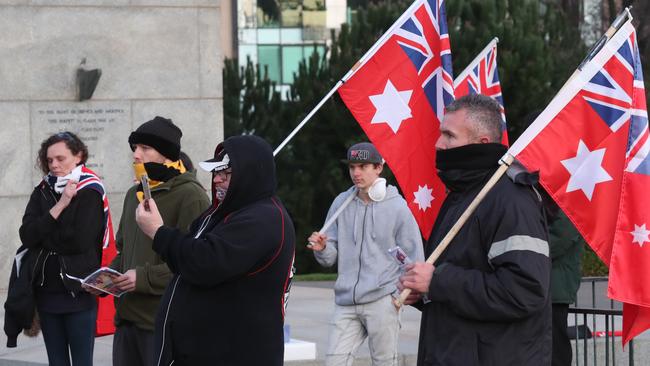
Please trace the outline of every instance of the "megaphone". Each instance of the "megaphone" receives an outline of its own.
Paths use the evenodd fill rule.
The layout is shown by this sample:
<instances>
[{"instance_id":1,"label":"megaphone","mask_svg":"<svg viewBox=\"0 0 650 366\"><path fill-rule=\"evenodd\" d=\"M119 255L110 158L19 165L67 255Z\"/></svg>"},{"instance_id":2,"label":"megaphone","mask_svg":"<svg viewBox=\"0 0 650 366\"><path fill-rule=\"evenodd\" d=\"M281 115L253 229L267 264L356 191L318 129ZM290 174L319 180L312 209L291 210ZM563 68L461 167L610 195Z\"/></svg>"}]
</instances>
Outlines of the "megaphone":
<instances>
[{"instance_id":1,"label":"megaphone","mask_svg":"<svg viewBox=\"0 0 650 366\"><path fill-rule=\"evenodd\" d=\"M369 196L373 201L378 202L383 201L386 195L386 179L380 177L375 180L370 187L368 191Z\"/></svg>"}]
</instances>

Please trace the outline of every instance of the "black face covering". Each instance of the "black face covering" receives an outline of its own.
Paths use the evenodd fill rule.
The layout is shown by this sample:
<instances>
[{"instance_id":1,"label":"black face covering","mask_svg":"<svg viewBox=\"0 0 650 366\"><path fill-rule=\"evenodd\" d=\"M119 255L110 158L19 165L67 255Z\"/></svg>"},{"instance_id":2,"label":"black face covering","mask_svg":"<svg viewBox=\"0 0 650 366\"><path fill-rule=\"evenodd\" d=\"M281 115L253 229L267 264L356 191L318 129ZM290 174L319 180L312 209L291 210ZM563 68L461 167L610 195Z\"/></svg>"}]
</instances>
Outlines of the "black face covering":
<instances>
[{"instance_id":1,"label":"black face covering","mask_svg":"<svg viewBox=\"0 0 650 366\"><path fill-rule=\"evenodd\" d=\"M181 173L180 171L172 167L169 167L165 165L160 163L149 162L144 164L145 169L149 178L149 179L161 182L165 182L176 176L180 175Z\"/></svg>"},{"instance_id":2,"label":"black face covering","mask_svg":"<svg viewBox=\"0 0 650 366\"><path fill-rule=\"evenodd\" d=\"M507 151L507 147L501 144L495 143L488 143L486 144L471 144L444 150L438 150L436 153L436 166L440 178L450 191L462 191L470 188L477 184L482 182L498 168L499 159L502 158Z\"/></svg>"}]
</instances>

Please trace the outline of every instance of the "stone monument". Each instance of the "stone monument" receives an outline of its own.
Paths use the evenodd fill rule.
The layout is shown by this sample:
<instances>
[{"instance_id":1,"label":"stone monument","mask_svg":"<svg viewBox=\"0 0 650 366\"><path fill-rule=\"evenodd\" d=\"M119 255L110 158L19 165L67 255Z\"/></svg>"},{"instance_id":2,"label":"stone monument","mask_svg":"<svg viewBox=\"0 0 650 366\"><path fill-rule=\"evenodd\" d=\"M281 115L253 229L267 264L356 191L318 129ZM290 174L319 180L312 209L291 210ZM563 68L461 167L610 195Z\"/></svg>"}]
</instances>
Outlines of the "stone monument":
<instances>
[{"instance_id":1,"label":"stone monument","mask_svg":"<svg viewBox=\"0 0 650 366\"><path fill-rule=\"evenodd\" d=\"M90 154L88 166L105 179L116 231L121 213L124 194L132 183L131 154L127 138L136 127L158 115L170 118L183 130L182 147L195 162L212 155L214 148L223 138L222 95L222 18L221 0L0 0L0 155L4 168L0 178L0 291L6 290L14 254L20 243L18 230L29 195L42 176L35 166L36 154L42 140L50 134L65 130L77 133L88 145ZM91 99L78 102L77 71L85 59L85 69L101 69L101 75ZM207 189L210 179L207 173L199 172L199 178Z\"/></svg>"}]
</instances>

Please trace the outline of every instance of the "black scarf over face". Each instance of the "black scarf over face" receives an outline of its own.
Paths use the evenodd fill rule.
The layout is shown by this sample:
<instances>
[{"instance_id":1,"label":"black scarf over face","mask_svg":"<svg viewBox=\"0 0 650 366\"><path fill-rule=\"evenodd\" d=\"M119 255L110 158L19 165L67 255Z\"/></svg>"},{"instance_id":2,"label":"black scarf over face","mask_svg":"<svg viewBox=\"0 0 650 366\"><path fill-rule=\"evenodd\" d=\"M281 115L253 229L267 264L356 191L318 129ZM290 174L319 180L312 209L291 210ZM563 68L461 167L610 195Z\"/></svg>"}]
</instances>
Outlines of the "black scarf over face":
<instances>
[{"instance_id":1,"label":"black scarf over face","mask_svg":"<svg viewBox=\"0 0 650 366\"><path fill-rule=\"evenodd\" d=\"M181 172L175 168L164 165L164 164L152 162L147 162L149 163L144 163L145 170L150 181L159 182L165 182L181 174ZM136 192L143 192L143 188L141 184L138 184ZM157 184L150 187L152 188L161 183L155 183Z\"/></svg>"},{"instance_id":2,"label":"black scarf over face","mask_svg":"<svg viewBox=\"0 0 650 366\"><path fill-rule=\"evenodd\" d=\"M159 163L149 162L144 164L144 166L149 178L153 180L161 182L165 182L181 174L180 171L172 167L164 166L166 165Z\"/></svg>"},{"instance_id":3,"label":"black scarf over face","mask_svg":"<svg viewBox=\"0 0 650 366\"><path fill-rule=\"evenodd\" d=\"M507 151L507 147L498 143L486 143L484 144L471 144L444 150L438 150L436 153L436 166L440 178L448 189L455 192L467 190L485 181L498 167L499 159L503 157Z\"/></svg>"}]
</instances>

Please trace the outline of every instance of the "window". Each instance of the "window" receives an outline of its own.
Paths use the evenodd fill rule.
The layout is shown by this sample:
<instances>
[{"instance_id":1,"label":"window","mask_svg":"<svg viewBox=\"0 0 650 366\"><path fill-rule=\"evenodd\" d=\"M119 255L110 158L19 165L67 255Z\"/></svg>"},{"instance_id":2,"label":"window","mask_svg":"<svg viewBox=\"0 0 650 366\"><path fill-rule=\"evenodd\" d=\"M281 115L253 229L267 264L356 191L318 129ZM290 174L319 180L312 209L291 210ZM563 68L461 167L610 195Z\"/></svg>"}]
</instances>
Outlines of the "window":
<instances>
[{"instance_id":1,"label":"window","mask_svg":"<svg viewBox=\"0 0 650 366\"><path fill-rule=\"evenodd\" d=\"M279 83L281 79L281 71L280 48L278 44L273 46L258 46L258 61L260 65L262 74L263 75L265 67L267 70L269 79Z\"/></svg>"}]
</instances>

